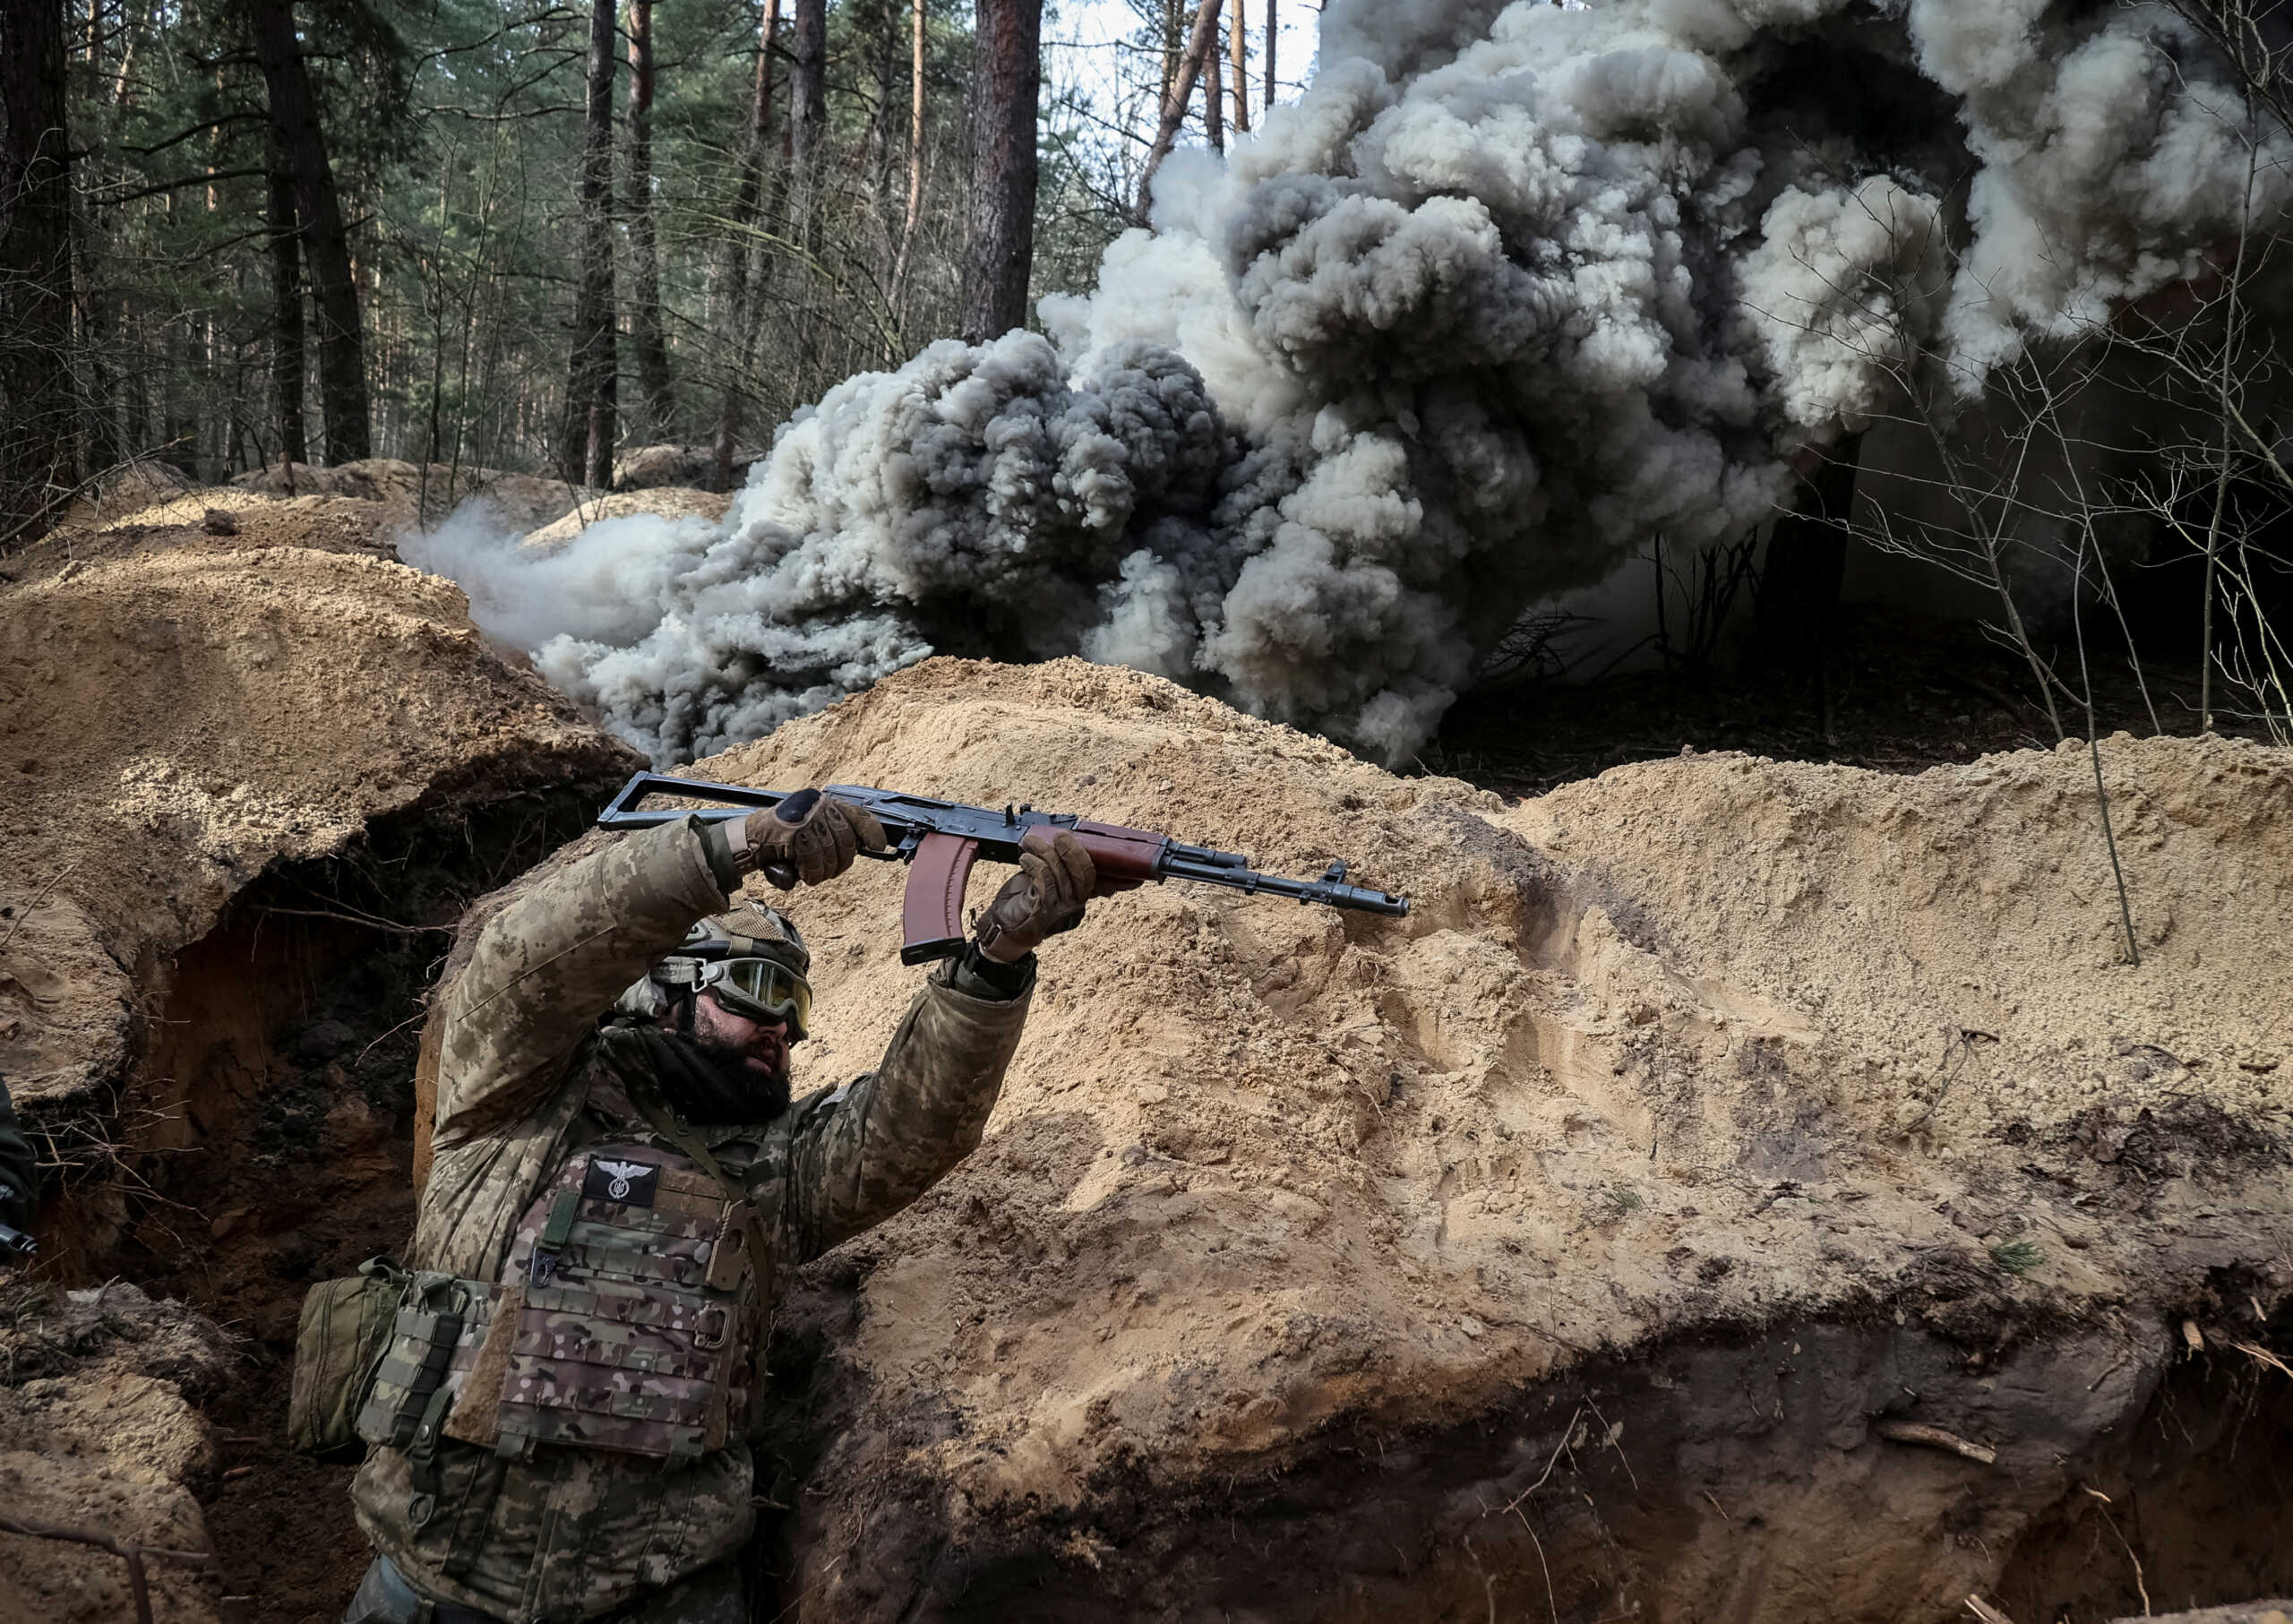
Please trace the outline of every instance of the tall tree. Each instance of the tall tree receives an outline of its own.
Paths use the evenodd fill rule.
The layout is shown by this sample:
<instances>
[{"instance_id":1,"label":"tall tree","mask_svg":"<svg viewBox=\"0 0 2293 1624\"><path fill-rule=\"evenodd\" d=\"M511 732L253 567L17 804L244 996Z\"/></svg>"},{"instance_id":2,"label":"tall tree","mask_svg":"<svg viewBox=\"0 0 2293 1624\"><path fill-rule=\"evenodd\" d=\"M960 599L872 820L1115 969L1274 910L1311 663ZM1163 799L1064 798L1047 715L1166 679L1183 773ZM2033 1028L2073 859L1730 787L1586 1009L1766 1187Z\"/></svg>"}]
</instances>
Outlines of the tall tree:
<instances>
[{"instance_id":1,"label":"tall tree","mask_svg":"<svg viewBox=\"0 0 2293 1624\"><path fill-rule=\"evenodd\" d=\"M21 539L76 483L76 415L72 390L71 159L64 107L65 26L62 0L0 0L0 548Z\"/></svg>"},{"instance_id":2,"label":"tall tree","mask_svg":"<svg viewBox=\"0 0 2293 1624\"><path fill-rule=\"evenodd\" d=\"M827 33L826 0L794 0L790 124L791 149L803 213L809 222L814 183L813 169L819 160L827 131L826 73Z\"/></svg>"},{"instance_id":3,"label":"tall tree","mask_svg":"<svg viewBox=\"0 0 2293 1624\"><path fill-rule=\"evenodd\" d=\"M1223 153L1225 146L1223 118L1224 97L1223 74L1224 58L1219 39L1214 32L1204 64L1205 82L1204 116L1206 139L1212 150Z\"/></svg>"},{"instance_id":4,"label":"tall tree","mask_svg":"<svg viewBox=\"0 0 2293 1624\"><path fill-rule=\"evenodd\" d=\"M1246 0L1236 0L1236 8L1230 23L1233 93L1232 124L1237 134L1247 133L1250 128L1250 99L1249 94Z\"/></svg>"},{"instance_id":5,"label":"tall tree","mask_svg":"<svg viewBox=\"0 0 2293 1624\"><path fill-rule=\"evenodd\" d=\"M652 46L652 0L630 0L628 33L631 88L627 120L628 183L624 211L628 223L632 266L630 323L648 433L657 439L669 433L674 410L662 318L653 196L650 120L655 91L655 62Z\"/></svg>"},{"instance_id":6,"label":"tall tree","mask_svg":"<svg viewBox=\"0 0 2293 1624\"><path fill-rule=\"evenodd\" d=\"M1216 48L1219 0L1203 0L1164 105L1158 128L1140 180L1137 213L1143 219L1149 211L1152 183L1162 161L1168 154L1183 123L1197 82Z\"/></svg>"},{"instance_id":7,"label":"tall tree","mask_svg":"<svg viewBox=\"0 0 2293 1624\"><path fill-rule=\"evenodd\" d=\"M724 388L715 436L715 490L729 490L736 441L741 429L743 389L757 327L751 311L761 296L750 274L751 247L749 238L757 223L771 116L773 58L779 31L780 0L767 0L751 91L750 124L720 277L725 292L723 308L734 341L734 357Z\"/></svg>"},{"instance_id":8,"label":"tall tree","mask_svg":"<svg viewBox=\"0 0 2293 1624\"><path fill-rule=\"evenodd\" d=\"M1278 28L1277 0L1266 0L1265 90L1261 104L1263 108L1270 110L1277 99L1276 69L1276 38ZM1237 0L1238 8L1245 0Z\"/></svg>"},{"instance_id":9,"label":"tall tree","mask_svg":"<svg viewBox=\"0 0 2293 1624\"><path fill-rule=\"evenodd\" d=\"M615 345L615 282L611 216L614 82L617 60L614 0L593 0L588 56L585 140L578 193L580 262L560 463L562 475L570 482L609 486L616 432L617 355Z\"/></svg>"},{"instance_id":10,"label":"tall tree","mask_svg":"<svg viewBox=\"0 0 2293 1624\"><path fill-rule=\"evenodd\" d=\"M1042 0L977 0L970 116L972 129L971 202L961 333L968 342L983 342L1025 323L1032 260L1037 184Z\"/></svg>"},{"instance_id":11,"label":"tall tree","mask_svg":"<svg viewBox=\"0 0 2293 1624\"><path fill-rule=\"evenodd\" d=\"M269 236L273 299L272 345L273 387L277 405L280 457L289 465L288 489L293 490L292 464L308 461L305 421L305 339L303 281L293 176L274 135L271 143L271 163L269 177Z\"/></svg>"},{"instance_id":12,"label":"tall tree","mask_svg":"<svg viewBox=\"0 0 2293 1624\"><path fill-rule=\"evenodd\" d=\"M922 207L924 169L923 154L927 28L926 0L912 0L911 115L910 118L908 186L903 231L902 257L915 231Z\"/></svg>"},{"instance_id":13,"label":"tall tree","mask_svg":"<svg viewBox=\"0 0 2293 1624\"><path fill-rule=\"evenodd\" d=\"M318 367L326 459L335 464L371 456L369 405L358 290L331 167L293 14L292 0L249 0L256 51L265 82L273 135L292 180L299 245L308 271L318 343Z\"/></svg>"}]
</instances>

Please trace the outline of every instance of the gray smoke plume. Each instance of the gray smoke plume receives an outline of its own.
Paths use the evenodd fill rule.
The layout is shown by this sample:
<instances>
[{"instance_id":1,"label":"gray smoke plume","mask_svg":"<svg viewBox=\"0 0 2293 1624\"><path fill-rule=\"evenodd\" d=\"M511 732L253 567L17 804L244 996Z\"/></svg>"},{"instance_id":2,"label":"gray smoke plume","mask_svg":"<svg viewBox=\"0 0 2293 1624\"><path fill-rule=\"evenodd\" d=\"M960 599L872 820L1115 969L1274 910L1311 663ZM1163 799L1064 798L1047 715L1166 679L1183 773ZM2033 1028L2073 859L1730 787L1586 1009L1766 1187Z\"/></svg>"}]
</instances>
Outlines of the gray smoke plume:
<instances>
[{"instance_id":1,"label":"gray smoke plume","mask_svg":"<svg viewBox=\"0 0 2293 1624\"><path fill-rule=\"evenodd\" d=\"M477 615L661 762L754 736L935 650L1026 658L1071 653L1161 672L1391 760L1418 745L1527 602L1599 578L1653 535L1690 548L1743 533L1790 488L1790 459L1885 409L1892 362L1909 346L1933 349L1965 390L2029 342L2066 333L2200 268L2200 250L2247 211L2273 227L2288 204L2283 133L2250 126L2220 68L2169 10L2005 0L1597 0L1591 5L1335 0L1326 13L1317 82L1222 158L1180 151L1157 176L1153 223L1110 248L1093 296L1042 301L1047 334L934 345L897 372L853 377L786 425L721 527L614 520L541 563L448 535L418 559L470 583Z\"/></svg>"}]
</instances>

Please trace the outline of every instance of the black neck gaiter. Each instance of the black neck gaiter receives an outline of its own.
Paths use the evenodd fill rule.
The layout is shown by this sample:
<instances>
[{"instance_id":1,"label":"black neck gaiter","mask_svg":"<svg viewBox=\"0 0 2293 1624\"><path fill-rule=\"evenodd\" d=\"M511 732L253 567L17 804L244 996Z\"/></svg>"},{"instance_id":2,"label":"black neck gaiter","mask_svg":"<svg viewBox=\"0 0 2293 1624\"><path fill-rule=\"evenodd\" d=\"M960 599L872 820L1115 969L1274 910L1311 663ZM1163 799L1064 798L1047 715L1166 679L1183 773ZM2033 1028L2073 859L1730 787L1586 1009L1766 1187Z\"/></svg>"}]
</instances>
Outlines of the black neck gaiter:
<instances>
[{"instance_id":1,"label":"black neck gaiter","mask_svg":"<svg viewBox=\"0 0 2293 1624\"><path fill-rule=\"evenodd\" d=\"M597 1041L606 1062L623 1077L649 1081L659 1096L690 1123L701 1128L770 1121L789 1108L791 1082L786 1069L769 1079L759 1078L746 1065L741 1051L707 1042L690 1033L648 1022L608 1026L597 1031Z\"/></svg>"}]
</instances>

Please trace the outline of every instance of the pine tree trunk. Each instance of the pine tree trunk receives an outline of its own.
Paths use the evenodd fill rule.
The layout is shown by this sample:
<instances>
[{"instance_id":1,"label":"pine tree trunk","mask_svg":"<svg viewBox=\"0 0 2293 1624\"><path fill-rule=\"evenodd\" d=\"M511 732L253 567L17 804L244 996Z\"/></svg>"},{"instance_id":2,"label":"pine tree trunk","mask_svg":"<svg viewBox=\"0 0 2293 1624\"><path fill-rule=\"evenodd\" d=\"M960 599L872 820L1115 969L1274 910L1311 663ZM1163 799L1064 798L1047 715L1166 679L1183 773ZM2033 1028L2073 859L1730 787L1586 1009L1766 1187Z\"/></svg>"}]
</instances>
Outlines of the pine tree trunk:
<instances>
[{"instance_id":1,"label":"pine tree trunk","mask_svg":"<svg viewBox=\"0 0 2293 1624\"><path fill-rule=\"evenodd\" d=\"M73 394L70 150L65 125L65 22L61 0L0 0L0 550L30 539L42 516L66 497L77 480L77 415Z\"/></svg>"},{"instance_id":2,"label":"pine tree trunk","mask_svg":"<svg viewBox=\"0 0 2293 1624\"><path fill-rule=\"evenodd\" d=\"M658 440L672 431L674 400L660 308L659 271L653 206L649 120L655 89L655 66L651 37L652 0L629 0L629 27L631 92L627 119L628 191L625 205L632 260L631 334L648 435Z\"/></svg>"},{"instance_id":3,"label":"pine tree trunk","mask_svg":"<svg viewBox=\"0 0 2293 1624\"><path fill-rule=\"evenodd\" d=\"M120 455L116 396L118 380L114 354L113 294L98 281L97 274L102 256L96 251L97 230L84 195L74 193L72 255L75 304L80 324L76 347L84 369L84 381L75 386L81 390L82 471L90 475L117 465Z\"/></svg>"},{"instance_id":4,"label":"pine tree trunk","mask_svg":"<svg viewBox=\"0 0 2293 1624\"><path fill-rule=\"evenodd\" d=\"M306 67L297 39L290 0L250 0L257 53L266 83L273 133L293 176L302 253L308 271L318 343L318 369L327 461L332 465L371 456L370 417L359 301L346 231Z\"/></svg>"},{"instance_id":5,"label":"pine tree trunk","mask_svg":"<svg viewBox=\"0 0 2293 1624\"><path fill-rule=\"evenodd\" d=\"M1250 131L1250 120L1248 72L1247 21L1244 0L1236 0L1236 10L1230 21L1233 106L1232 125L1238 135Z\"/></svg>"},{"instance_id":6,"label":"pine tree trunk","mask_svg":"<svg viewBox=\"0 0 2293 1624\"><path fill-rule=\"evenodd\" d=\"M281 460L290 464L308 462L305 422L305 368L304 296L293 179L274 141L274 162L270 179L270 242L273 289L272 364ZM293 476L291 465L288 475L291 494Z\"/></svg>"},{"instance_id":7,"label":"pine tree trunk","mask_svg":"<svg viewBox=\"0 0 2293 1624\"><path fill-rule=\"evenodd\" d=\"M791 108L792 152L803 215L810 217L812 171L820 156L828 125L825 93L826 31L826 0L794 0L793 17Z\"/></svg>"},{"instance_id":8,"label":"pine tree trunk","mask_svg":"<svg viewBox=\"0 0 2293 1624\"><path fill-rule=\"evenodd\" d=\"M616 427L617 359L614 326L615 285L611 221L613 147L613 91L616 62L614 0L593 0L588 57L585 143L578 193L580 262L560 460L562 476L570 483L610 486Z\"/></svg>"},{"instance_id":9,"label":"pine tree trunk","mask_svg":"<svg viewBox=\"0 0 2293 1624\"><path fill-rule=\"evenodd\" d=\"M742 420L743 390L752 354L751 305L761 298L761 288L752 287L749 271L751 249L747 234L757 219L770 120L773 56L779 29L780 0L767 0L752 92L751 125L734 212L734 221L721 273L726 292L723 306L727 327L734 340L733 361L725 383L714 444L716 466L713 489L730 489L734 457Z\"/></svg>"},{"instance_id":10,"label":"pine tree trunk","mask_svg":"<svg viewBox=\"0 0 2293 1624\"><path fill-rule=\"evenodd\" d=\"M1204 107L1205 131L1207 143L1213 151L1223 153L1225 146L1223 117L1224 99L1223 73L1224 58L1217 36L1214 31L1205 63L1206 81Z\"/></svg>"},{"instance_id":11,"label":"pine tree trunk","mask_svg":"<svg viewBox=\"0 0 2293 1624\"><path fill-rule=\"evenodd\" d=\"M1827 743L1832 734L1832 696L1828 677L1835 642L1847 545L1846 525L1851 513L1862 434L1842 436L1801 484L1791 510L1774 520L1756 593L1756 657L1773 669L1806 677L1810 683Z\"/></svg>"},{"instance_id":12,"label":"pine tree trunk","mask_svg":"<svg viewBox=\"0 0 2293 1624\"><path fill-rule=\"evenodd\" d=\"M1142 219L1148 214L1153 178L1173 145L1178 130L1182 125L1197 82L1216 48L1219 0L1203 0L1169 94L1164 105L1160 125L1140 181L1137 213Z\"/></svg>"},{"instance_id":13,"label":"pine tree trunk","mask_svg":"<svg viewBox=\"0 0 2293 1624\"><path fill-rule=\"evenodd\" d=\"M1176 82L1179 61L1182 52L1183 18L1178 0L1164 0L1161 34L1162 54L1159 98L1157 104L1158 120L1163 110L1168 107Z\"/></svg>"},{"instance_id":14,"label":"pine tree trunk","mask_svg":"<svg viewBox=\"0 0 2293 1624\"><path fill-rule=\"evenodd\" d=\"M1037 150L1042 0L976 0L975 63L971 89L972 187L962 337L981 343L1026 323L1037 185Z\"/></svg>"},{"instance_id":15,"label":"pine tree trunk","mask_svg":"<svg viewBox=\"0 0 2293 1624\"><path fill-rule=\"evenodd\" d=\"M1277 98L1276 72L1276 38L1278 28L1277 0L1266 0L1265 88L1260 107L1270 111ZM1238 7L1245 0L1237 0Z\"/></svg>"},{"instance_id":16,"label":"pine tree trunk","mask_svg":"<svg viewBox=\"0 0 2293 1624\"><path fill-rule=\"evenodd\" d=\"M926 0L913 0L911 54L911 104L908 185L904 224L902 254L904 259L919 219L923 192L927 29Z\"/></svg>"}]
</instances>

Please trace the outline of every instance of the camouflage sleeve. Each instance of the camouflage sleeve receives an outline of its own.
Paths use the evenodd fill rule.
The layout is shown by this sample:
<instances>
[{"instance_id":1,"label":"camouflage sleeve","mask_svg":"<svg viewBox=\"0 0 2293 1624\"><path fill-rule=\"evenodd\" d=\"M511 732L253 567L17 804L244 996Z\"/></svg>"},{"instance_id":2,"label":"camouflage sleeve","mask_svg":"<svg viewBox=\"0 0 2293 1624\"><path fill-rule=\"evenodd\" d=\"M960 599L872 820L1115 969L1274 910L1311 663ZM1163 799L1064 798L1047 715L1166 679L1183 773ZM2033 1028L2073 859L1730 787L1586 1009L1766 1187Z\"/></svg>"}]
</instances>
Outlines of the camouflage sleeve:
<instances>
[{"instance_id":1,"label":"camouflage sleeve","mask_svg":"<svg viewBox=\"0 0 2293 1624\"><path fill-rule=\"evenodd\" d=\"M540 1103L566 1060L616 999L653 961L679 944L693 921L728 906L726 873L697 822L689 819L627 835L538 883L486 923L466 967L449 993L439 1071L436 1140L441 1146L522 1115Z\"/></svg>"},{"instance_id":2,"label":"camouflage sleeve","mask_svg":"<svg viewBox=\"0 0 2293 1624\"><path fill-rule=\"evenodd\" d=\"M38 1193L37 1164L34 1153L17 1128L12 1104L4 1082L0 1084L0 1221L21 1230L30 1227Z\"/></svg>"},{"instance_id":3,"label":"camouflage sleeve","mask_svg":"<svg viewBox=\"0 0 2293 1624\"><path fill-rule=\"evenodd\" d=\"M783 1220L795 1264L808 1260L906 1207L977 1146L1021 1032L1032 991L1031 973L1011 996L987 996L958 988L952 967L933 975L912 1004L877 1070L841 1095L818 1095L800 1104L792 1130Z\"/></svg>"}]
</instances>

